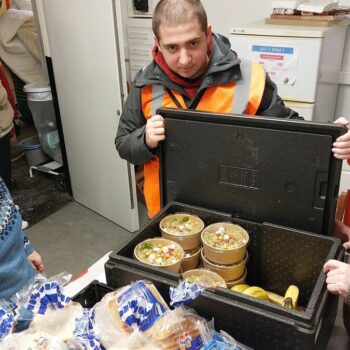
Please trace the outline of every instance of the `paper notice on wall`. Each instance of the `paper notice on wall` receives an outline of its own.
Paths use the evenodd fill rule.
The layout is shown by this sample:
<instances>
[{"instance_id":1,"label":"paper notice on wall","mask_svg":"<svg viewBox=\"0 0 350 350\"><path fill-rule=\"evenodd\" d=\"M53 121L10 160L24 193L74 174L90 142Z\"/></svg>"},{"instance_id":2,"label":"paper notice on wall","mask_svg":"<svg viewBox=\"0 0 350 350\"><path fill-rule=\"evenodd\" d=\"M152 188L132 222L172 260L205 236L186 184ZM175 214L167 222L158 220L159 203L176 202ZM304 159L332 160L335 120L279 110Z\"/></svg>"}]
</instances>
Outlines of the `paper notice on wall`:
<instances>
[{"instance_id":1,"label":"paper notice on wall","mask_svg":"<svg viewBox=\"0 0 350 350\"><path fill-rule=\"evenodd\" d=\"M297 66L298 56L298 48L290 45L286 46L282 45L274 45L266 44L268 45L258 44L250 44L248 51L248 58L263 65L266 71L272 80L277 81L282 81L286 84L294 84L295 80Z\"/></svg>"}]
</instances>

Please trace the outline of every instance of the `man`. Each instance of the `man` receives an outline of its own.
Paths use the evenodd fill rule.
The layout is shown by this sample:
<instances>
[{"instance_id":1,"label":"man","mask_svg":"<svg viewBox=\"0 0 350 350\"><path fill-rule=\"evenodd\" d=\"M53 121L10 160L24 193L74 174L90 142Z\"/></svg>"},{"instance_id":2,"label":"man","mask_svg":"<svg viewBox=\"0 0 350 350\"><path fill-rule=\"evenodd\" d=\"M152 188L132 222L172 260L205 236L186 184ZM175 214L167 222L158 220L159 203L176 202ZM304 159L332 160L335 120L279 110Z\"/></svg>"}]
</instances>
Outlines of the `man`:
<instances>
[{"instance_id":1,"label":"man","mask_svg":"<svg viewBox=\"0 0 350 350\"><path fill-rule=\"evenodd\" d=\"M125 105L119 125L115 143L120 156L134 164L144 164L144 192L149 215L153 216L160 210L159 179L159 160L156 154L157 144L165 139L164 119L154 112L160 107L194 109L202 111L268 116L286 118L301 119L297 113L285 107L281 99L277 94L277 88L259 64L244 60L240 60L231 48L228 39L218 34L212 34L204 8L199 0L160 0L155 9L152 24L155 40L152 63L137 74ZM350 155L350 133L346 137L340 138L333 151L337 157L343 159ZM343 125L347 123L346 119L342 121Z\"/></svg>"}]
</instances>

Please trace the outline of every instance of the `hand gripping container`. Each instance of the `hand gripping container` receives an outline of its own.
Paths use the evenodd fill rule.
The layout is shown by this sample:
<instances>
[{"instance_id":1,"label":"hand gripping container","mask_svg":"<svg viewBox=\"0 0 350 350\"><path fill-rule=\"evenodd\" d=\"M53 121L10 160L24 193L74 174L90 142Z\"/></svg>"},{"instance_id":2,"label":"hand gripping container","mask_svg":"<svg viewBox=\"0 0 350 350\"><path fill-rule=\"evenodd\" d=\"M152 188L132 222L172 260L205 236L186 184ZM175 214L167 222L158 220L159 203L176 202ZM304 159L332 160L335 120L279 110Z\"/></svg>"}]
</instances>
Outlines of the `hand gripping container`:
<instances>
[{"instance_id":1,"label":"hand gripping container","mask_svg":"<svg viewBox=\"0 0 350 350\"><path fill-rule=\"evenodd\" d=\"M154 236L160 236L159 223L166 215L177 212L190 212L202 218L206 225L220 221L230 221L240 224L248 231L250 238L247 283L282 294L291 283L300 287L300 305L305 308L304 313L287 309L222 288L207 292L191 304L202 316L209 318L214 317L217 328L225 330L241 342L255 349L320 349L326 347L337 311L337 297L327 292L322 266L330 258L341 259L343 253L338 239L331 237L342 163L333 157L331 150L333 141L345 131L338 125L260 118L251 118L196 112L162 109L158 112L165 117L167 137L160 150L162 211L119 249L113 252L105 266L108 285L116 287L121 281L127 283L140 278L147 278L155 282L162 291L178 283L181 275L167 272L155 267L147 266L133 259L133 249L137 243Z\"/></svg>"}]
</instances>

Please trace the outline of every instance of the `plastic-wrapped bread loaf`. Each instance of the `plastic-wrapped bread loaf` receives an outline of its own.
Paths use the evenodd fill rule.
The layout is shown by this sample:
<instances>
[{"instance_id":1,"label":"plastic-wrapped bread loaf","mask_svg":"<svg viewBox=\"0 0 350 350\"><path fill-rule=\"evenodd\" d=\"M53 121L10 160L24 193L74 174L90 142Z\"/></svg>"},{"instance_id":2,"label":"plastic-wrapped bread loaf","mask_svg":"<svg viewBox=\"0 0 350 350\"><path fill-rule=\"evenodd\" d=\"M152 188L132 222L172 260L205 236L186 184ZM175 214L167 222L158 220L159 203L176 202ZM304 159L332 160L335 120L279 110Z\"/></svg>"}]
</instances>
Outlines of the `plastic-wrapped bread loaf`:
<instances>
[{"instance_id":1,"label":"plastic-wrapped bread loaf","mask_svg":"<svg viewBox=\"0 0 350 350\"><path fill-rule=\"evenodd\" d=\"M31 331L39 333L44 332L50 336L54 336L64 341L74 338L74 331L76 327L76 319L82 316L83 312L83 307L77 303L71 302L70 304L61 309L48 309L44 315L37 314L34 318L30 327Z\"/></svg>"},{"instance_id":2,"label":"plastic-wrapped bread loaf","mask_svg":"<svg viewBox=\"0 0 350 350\"><path fill-rule=\"evenodd\" d=\"M113 292L106 294L100 302L95 305L95 322L94 329L102 344L107 348L116 348L121 349L126 346L133 339L128 339L130 335L136 330L144 331L150 328L169 308L156 288L152 283L144 281L138 281ZM135 350L137 345L134 345Z\"/></svg>"},{"instance_id":3,"label":"plastic-wrapped bread loaf","mask_svg":"<svg viewBox=\"0 0 350 350\"><path fill-rule=\"evenodd\" d=\"M205 321L194 313L193 311L184 307L182 307L169 311L150 328L146 333L158 347L164 350L185 350L183 349L194 350L201 349L202 345L203 345L199 329L199 323Z\"/></svg>"}]
</instances>

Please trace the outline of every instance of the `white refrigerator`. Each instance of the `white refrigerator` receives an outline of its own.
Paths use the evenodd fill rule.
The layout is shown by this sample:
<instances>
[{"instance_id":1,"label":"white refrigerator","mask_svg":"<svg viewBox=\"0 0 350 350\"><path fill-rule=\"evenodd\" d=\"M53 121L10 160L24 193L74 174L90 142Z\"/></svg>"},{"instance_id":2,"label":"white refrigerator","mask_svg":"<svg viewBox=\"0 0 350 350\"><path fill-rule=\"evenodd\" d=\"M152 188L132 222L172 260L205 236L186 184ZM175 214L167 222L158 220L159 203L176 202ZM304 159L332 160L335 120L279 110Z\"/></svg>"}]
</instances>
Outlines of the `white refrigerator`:
<instances>
[{"instance_id":1,"label":"white refrigerator","mask_svg":"<svg viewBox=\"0 0 350 350\"><path fill-rule=\"evenodd\" d=\"M130 231L139 229L139 224L134 167L119 157L114 144L116 132L124 100L127 93L124 63L121 2L114 0L95 1L75 0L33 0L36 15L39 25L39 31L46 58L52 64L53 74L50 78L51 82L55 81L57 95L74 200Z\"/></svg>"},{"instance_id":2,"label":"white refrigerator","mask_svg":"<svg viewBox=\"0 0 350 350\"><path fill-rule=\"evenodd\" d=\"M324 122L334 121L340 73L346 34L347 25L340 25L332 27L295 26L265 24L263 21L230 28L230 40L232 47L240 57L245 57L263 64L270 77L278 85L278 92L288 106L301 114L305 119Z\"/></svg>"}]
</instances>

